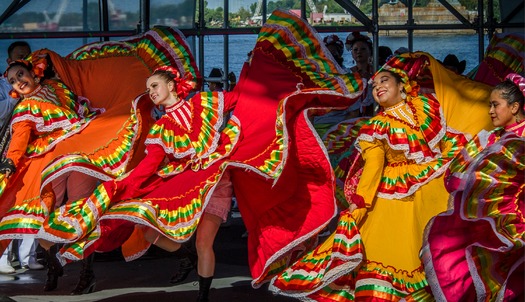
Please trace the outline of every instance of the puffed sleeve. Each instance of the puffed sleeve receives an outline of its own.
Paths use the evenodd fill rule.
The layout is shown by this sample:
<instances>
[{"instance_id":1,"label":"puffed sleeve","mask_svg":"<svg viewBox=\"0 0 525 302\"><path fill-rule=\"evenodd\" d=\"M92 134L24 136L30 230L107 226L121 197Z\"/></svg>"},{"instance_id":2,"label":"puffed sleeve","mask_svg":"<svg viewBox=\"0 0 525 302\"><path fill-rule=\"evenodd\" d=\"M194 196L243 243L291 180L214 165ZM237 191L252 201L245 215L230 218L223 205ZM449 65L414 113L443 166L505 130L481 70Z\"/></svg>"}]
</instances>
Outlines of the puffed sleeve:
<instances>
[{"instance_id":1,"label":"puffed sleeve","mask_svg":"<svg viewBox=\"0 0 525 302\"><path fill-rule=\"evenodd\" d=\"M233 110L235 107L237 102L238 96L237 90L235 90L231 92L224 92L224 112L227 112Z\"/></svg>"},{"instance_id":2,"label":"puffed sleeve","mask_svg":"<svg viewBox=\"0 0 525 302\"><path fill-rule=\"evenodd\" d=\"M33 123L30 121L22 121L16 123L12 125L12 137L7 152L6 157L12 160L15 167L19 164L20 160L24 155L26 151L28 144L32 134L33 128Z\"/></svg>"},{"instance_id":3,"label":"puffed sleeve","mask_svg":"<svg viewBox=\"0 0 525 302\"><path fill-rule=\"evenodd\" d=\"M385 159L385 152L383 144L377 140L372 141L374 142L361 141L359 142L362 152L362 156L365 162L360 180L356 190L356 194L362 197L365 205L368 209L371 207L381 180L383 172Z\"/></svg>"}]
</instances>

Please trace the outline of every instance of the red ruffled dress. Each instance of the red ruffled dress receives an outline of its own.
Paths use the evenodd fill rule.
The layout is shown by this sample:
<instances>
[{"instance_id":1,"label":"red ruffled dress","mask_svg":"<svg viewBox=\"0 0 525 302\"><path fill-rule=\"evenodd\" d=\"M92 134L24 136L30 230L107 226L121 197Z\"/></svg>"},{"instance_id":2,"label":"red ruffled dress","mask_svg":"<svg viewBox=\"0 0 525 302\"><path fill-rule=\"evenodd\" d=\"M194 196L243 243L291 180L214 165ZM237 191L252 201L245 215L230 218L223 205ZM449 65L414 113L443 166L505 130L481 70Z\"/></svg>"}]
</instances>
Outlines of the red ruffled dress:
<instances>
[{"instance_id":1,"label":"red ruffled dress","mask_svg":"<svg viewBox=\"0 0 525 302\"><path fill-rule=\"evenodd\" d=\"M63 207L56 211L45 224L39 235L49 240L68 243L61 253L66 259L80 259L92 252L112 249L120 244L128 260L140 256L149 244L141 240L141 228L132 226L139 224L154 228L175 241L186 241L194 232L200 218L224 173L229 171L240 210L248 232L248 258L254 286L260 286L304 251L314 242L315 235L337 214L334 196L334 177L323 145L310 120L310 115L331 108L349 106L357 99L362 83L339 72L336 63L327 58L328 52L311 27L295 15L282 11L275 11L261 31L249 61L244 66L234 91L222 94L200 94L194 99L193 132L187 133L176 123L164 118L151 129L148 143L149 173L134 171L126 178L100 186L91 197ZM235 103L234 113L227 127L220 132L215 132L225 108ZM213 96L214 108L198 105L209 96ZM167 155L169 163L161 162L162 155Z\"/></svg>"}]
</instances>

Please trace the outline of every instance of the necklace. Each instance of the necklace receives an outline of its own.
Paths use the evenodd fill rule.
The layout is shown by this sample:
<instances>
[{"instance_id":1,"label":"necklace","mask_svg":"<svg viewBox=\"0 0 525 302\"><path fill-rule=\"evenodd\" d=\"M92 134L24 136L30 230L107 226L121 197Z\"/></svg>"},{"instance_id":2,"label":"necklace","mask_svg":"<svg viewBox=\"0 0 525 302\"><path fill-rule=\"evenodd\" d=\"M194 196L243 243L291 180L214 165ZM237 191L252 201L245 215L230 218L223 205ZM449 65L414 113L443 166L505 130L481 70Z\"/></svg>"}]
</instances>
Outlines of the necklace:
<instances>
[{"instance_id":1,"label":"necklace","mask_svg":"<svg viewBox=\"0 0 525 302\"><path fill-rule=\"evenodd\" d=\"M407 102L403 101L391 107L385 109L381 114L386 117L388 117L400 122L405 125L416 131L420 130L418 118L416 114L416 110L414 106L411 102ZM410 109L410 110L414 119L414 125L410 123L391 114L387 113L395 110L400 108L405 105ZM405 115L404 113L401 114Z\"/></svg>"}]
</instances>

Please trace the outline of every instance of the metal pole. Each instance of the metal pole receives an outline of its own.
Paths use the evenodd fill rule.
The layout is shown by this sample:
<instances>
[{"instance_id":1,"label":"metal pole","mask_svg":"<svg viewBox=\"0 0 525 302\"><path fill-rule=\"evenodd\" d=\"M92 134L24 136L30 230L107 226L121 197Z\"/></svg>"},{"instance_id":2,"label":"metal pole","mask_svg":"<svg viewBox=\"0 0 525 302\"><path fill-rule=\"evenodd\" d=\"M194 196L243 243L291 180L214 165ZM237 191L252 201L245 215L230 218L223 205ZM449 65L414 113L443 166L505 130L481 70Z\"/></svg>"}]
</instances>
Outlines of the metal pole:
<instances>
[{"instance_id":1,"label":"metal pole","mask_svg":"<svg viewBox=\"0 0 525 302\"><path fill-rule=\"evenodd\" d=\"M266 23L267 17L267 0L262 0L262 21L261 25L264 25Z\"/></svg>"},{"instance_id":2,"label":"metal pole","mask_svg":"<svg viewBox=\"0 0 525 302\"><path fill-rule=\"evenodd\" d=\"M484 49L485 51L484 42L484 21L483 4L483 0L478 0L478 30L477 28L478 36L478 44L479 58L479 62L481 62L484 56Z\"/></svg>"},{"instance_id":3,"label":"metal pole","mask_svg":"<svg viewBox=\"0 0 525 302\"><path fill-rule=\"evenodd\" d=\"M148 0L141 0L140 3L140 14L139 29L138 27L139 32L143 33L149 30L150 28L150 1Z\"/></svg>"},{"instance_id":4,"label":"metal pole","mask_svg":"<svg viewBox=\"0 0 525 302\"><path fill-rule=\"evenodd\" d=\"M378 65L379 55L378 57L379 37L379 27L378 22L379 24L378 17L379 17L378 10L378 1L380 0L373 0L372 3L372 25L373 47L373 67L374 71L378 70L379 66Z\"/></svg>"},{"instance_id":5,"label":"metal pole","mask_svg":"<svg viewBox=\"0 0 525 302\"><path fill-rule=\"evenodd\" d=\"M414 25L413 12L413 7L412 0L408 0L407 2L408 10L408 17L407 24L410 26ZM407 31L408 35L408 48L410 52L412 52L414 47L413 46L413 34L414 30L411 28L410 27Z\"/></svg>"},{"instance_id":6,"label":"metal pole","mask_svg":"<svg viewBox=\"0 0 525 302\"><path fill-rule=\"evenodd\" d=\"M488 0L487 3L487 32L489 40L490 41L491 40L494 33L494 15L493 4L494 6L493 0Z\"/></svg>"},{"instance_id":7,"label":"metal pole","mask_svg":"<svg viewBox=\"0 0 525 302\"><path fill-rule=\"evenodd\" d=\"M202 33L201 34L201 30L205 28L204 10L205 2L204 0L199 0L199 14L198 31L197 35L199 39L199 69L203 74L204 70L204 37Z\"/></svg>"},{"instance_id":8,"label":"metal pole","mask_svg":"<svg viewBox=\"0 0 525 302\"><path fill-rule=\"evenodd\" d=\"M86 31L88 30L88 21L87 23L88 17L87 8L88 2L87 0L83 0L82 14L83 22L83 30ZM87 38L83 38L83 43L84 45L87 44Z\"/></svg>"},{"instance_id":9,"label":"metal pole","mask_svg":"<svg viewBox=\"0 0 525 302\"><path fill-rule=\"evenodd\" d=\"M306 0L301 0L300 4L301 18L305 20L307 20L306 13Z\"/></svg>"},{"instance_id":10,"label":"metal pole","mask_svg":"<svg viewBox=\"0 0 525 302\"><path fill-rule=\"evenodd\" d=\"M224 53L223 55L224 59L224 64L225 78L222 79L224 84L225 90L229 90L229 82L228 78L229 70L229 35L225 34L223 37L223 41L224 45L223 47ZM228 27L229 29L229 0L224 0L224 17L223 28L227 29Z\"/></svg>"},{"instance_id":11,"label":"metal pole","mask_svg":"<svg viewBox=\"0 0 525 302\"><path fill-rule=\"evenodd\" d=\"M102 24L101 26L103 31L109 31L109 12L107 0L102 0L101 7L101 20ZM103 40L105 41L109 41L109 39L108 37L104 37Z\"/></svg>"}]
</instances>

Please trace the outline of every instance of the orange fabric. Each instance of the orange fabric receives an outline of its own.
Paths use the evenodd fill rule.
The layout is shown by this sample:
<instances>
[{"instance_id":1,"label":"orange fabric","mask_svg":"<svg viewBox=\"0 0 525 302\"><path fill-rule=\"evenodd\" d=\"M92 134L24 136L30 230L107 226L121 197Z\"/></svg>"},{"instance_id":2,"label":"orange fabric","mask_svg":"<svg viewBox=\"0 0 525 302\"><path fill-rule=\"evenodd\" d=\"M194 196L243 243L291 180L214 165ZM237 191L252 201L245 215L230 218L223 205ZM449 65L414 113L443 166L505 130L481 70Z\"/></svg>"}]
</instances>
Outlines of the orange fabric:
<instances>
[{"instance_id":1,"label":"orange fabric","mask_svg":"<svg viewBox=\"0 0 525 302\"><path fill-rule=\"evenodd\" d=\"M15 203L22 203L39 198L40 190L40 174L44 167L54 158L60 155L80 152L88 154L99 153L102 157L105 152L109 153L115 151L111 147L112 143L117 143L118 132L130 115L132 99L145 91L145 80L150 73L150 69L135 57L114 57L85 61L69 60L47 49L36 51L33 55L48 54L52 60L55 70L62 81L76 94L88 98L91 102L92 107L105 108L106 112L95 119L81 132L70 137L62 143L57 144L53 150L41 156L29 159L22 156L19 161L14 163L17 167L17 173L10 178L4 194L0 198L0 217L4 216L7 210L11 208ZM128 169L136 165L143 156L142 148L134 153L139 156L128 165ZM17 135L12 144L20 151L25 140ZM149 122L142 126L150 128ZM45 204L50 208L52 204Z\"/></svg>"},{"instance_id":2,"label":"orange fabric","mask_svg":"<svg viewBox=\"0 0 525 302\"><path fill-rule=\"evenodd\" d=\"M15 166L18 166L20 160L24 154L29 141L31 135L32 125L33 123L29 121L24 121L12 125L12 133L13 133L6 156L8 158L12 160Z\"/></svg>"}]
</instances>

